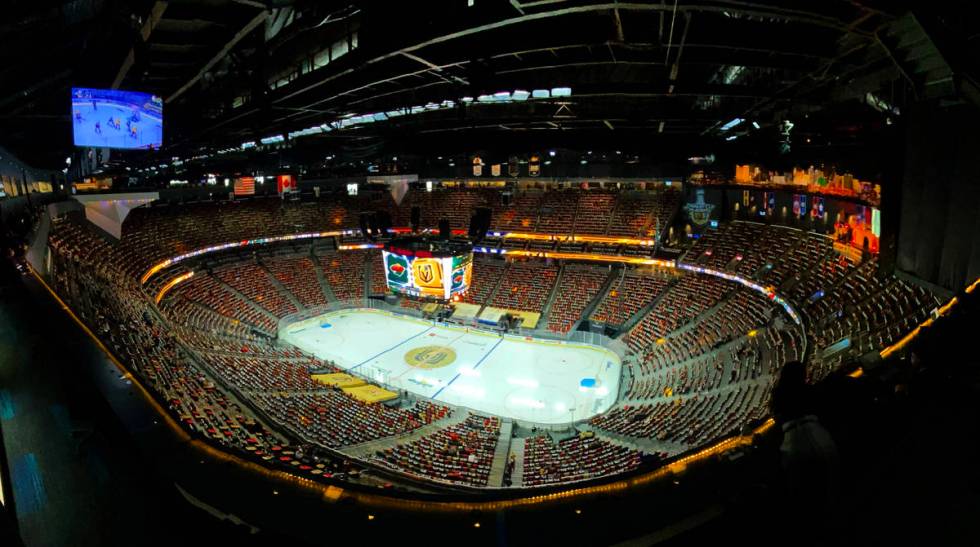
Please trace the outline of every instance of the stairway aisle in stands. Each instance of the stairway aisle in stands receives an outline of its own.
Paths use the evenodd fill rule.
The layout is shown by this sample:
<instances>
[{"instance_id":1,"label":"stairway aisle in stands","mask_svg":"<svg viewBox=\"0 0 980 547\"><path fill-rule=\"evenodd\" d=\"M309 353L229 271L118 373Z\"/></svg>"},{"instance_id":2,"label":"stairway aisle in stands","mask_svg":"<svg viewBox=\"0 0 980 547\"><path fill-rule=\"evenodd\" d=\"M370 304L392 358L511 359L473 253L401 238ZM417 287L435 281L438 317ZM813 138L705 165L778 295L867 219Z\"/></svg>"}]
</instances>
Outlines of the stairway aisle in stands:
<instances>
[{"instance_id":1,"label":"stairway aisle in stands","mask_svg":"<svg viewBox=\"0 0 980 547\"><path fill-rule=\"evenodd\" d=\"M362 274L363 282L363 294L365 299L371 294L372 270L371 259L373 258L372 253L368 252L364 254L363 270ZM376 258L380 259L380 256Z\"/></svg>"},{"instance_id":2,"label":"stairway aisle in stands","mask_svg":"<svg viewBox=\"0 0 980 547\"><path fill-rule=\"evenodd\" d=\"M275 324L277 324L279 318L265 308L259 305L242 293L222 280L216 275L212 275L211 277L218 285L232 294L248 307L271 320Z\"/></svg>"},{"instance_id":3,"label":"stairway aisle in stands","mask_svg":"<svg viewBox=\"0 0 980 547\"><path fill-rule=\"evenodd\" d=\"M561 285L561 281L567 265L562 263L556 276L556 278L543 307L539 320L538 329L544 331L546 330L552 307L558 294Z\"/></svg>"},{"instance_id":4,"label":"stairway aisle in stands","mask_svg":"<svg viewBox=\"0 0 980 547\"><path fill-rule=\"evenodd\" d=\"M496 445L488 481L488 485L492 487L502 487L509 456L511 452L513 421L509 419L502 419L498 440Z\"/></svg>"},{"instance_id":5,"label":"stairway aisle in stands","mask_svg":"<svg viewBox=\"0 0 980 547\"><path fill-rule=\"evenodd\" d=\"M275 288L280 295L285 298L300 311L305 311L306 307L302 304L296 296L283 285L269 269L266 265L260 263L259 267L261 270L267 277L269 281Z\"/></svg>"},{"instance_id":6,"label":"stairway aisle in stands","mask_svg":"<svg viewBox=\"0 0 980 547\"><path fill-rule=\"evenodd\" d=\"M369 458L376 452L395 447L400 444L408 444L443 429L448 428L463 422L470 416L468 412L460 410L452 413L443 418L417 428L413 429L407 433L399 435L387 436L344 448L344 452L355 458Z\"/></svg>"},{"instance_id":7,"label":"stairway aisle in stands","mask_svg":"<svg viewBox=\"0 0 980 547\"><path fill-rule=\"evenodd\" d=\"M525 438L520 438L518 439L512 439L511 446L511 454L514 458L515 464L511 476L511 483L514 485L523 485L525 451Z\"/></svg>"},{"instance_id":8,"label":"stairway aisle in stands","mask_svg":"<svg viewBox=\"0 0 980 547\"><path fill-rule=\"evenodd\" d=\"M615 268L610 268L608 275L594 296L587 304L569 330L569 333L576 332L584 321L590 318L596 309L601 303L611 289L614 283L620 279L622 274L619 272L624 270L618 270Z\"/></svg>"},{"instance_id":9,"label":"stairway aisle in stands","mask_svg":"<svg viewBox=\"0 0 980 547\"><path fill-rule=\"evenodd\" d=\"M314 271L319 285L328 303L332 303L338 300L329 283L323 270L323 266L319 256L314 252L311 256Z\"/></svg>"}]
</instances>

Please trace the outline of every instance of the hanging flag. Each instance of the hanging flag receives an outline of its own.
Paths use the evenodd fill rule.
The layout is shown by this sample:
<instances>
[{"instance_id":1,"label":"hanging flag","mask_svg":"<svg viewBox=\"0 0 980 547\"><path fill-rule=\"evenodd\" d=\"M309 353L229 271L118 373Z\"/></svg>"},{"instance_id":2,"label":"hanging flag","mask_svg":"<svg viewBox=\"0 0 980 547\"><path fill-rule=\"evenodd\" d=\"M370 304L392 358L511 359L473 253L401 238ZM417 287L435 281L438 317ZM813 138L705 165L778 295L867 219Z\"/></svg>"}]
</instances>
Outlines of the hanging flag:
<instances>
[{"instance_id":1,"label":"hanging flag","mask_svg":"<svg viewBox=\"0 0 980 547\"><path fill-rule=\"evenodd\" d=\"M245 195L255 195L255 184L254 177L239 177L235 179L234 188L234 195L238 196Z\"/></svg>"},{"instance_id":2,"label":"hanging flag","mask_svg":"<svg viewBox=\"0 0 980 547\"><path fill-rule=\"evenodd\" d=\"M287 174L277 176L277 190L279 194L286 192L294 191L296 188L296 178L289 174Z\"/></svg>"}]
</instances>

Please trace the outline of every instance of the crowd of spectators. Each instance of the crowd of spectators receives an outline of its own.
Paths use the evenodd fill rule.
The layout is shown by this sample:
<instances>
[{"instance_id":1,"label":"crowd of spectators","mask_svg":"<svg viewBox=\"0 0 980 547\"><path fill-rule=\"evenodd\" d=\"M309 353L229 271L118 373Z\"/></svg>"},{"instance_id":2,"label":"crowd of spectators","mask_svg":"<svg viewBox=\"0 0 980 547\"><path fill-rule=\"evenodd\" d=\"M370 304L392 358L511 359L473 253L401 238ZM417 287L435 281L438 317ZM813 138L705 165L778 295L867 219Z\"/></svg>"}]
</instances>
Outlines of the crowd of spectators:
<instances>
[{"instance_id":1,"label":"crowd of spectators","mask_svg":"<svg viewBox=\"0 0 980 547\"><path fill-rule=\"evenodd\" d=\"M583 311L596 296L609 275L609 271L599 268L566 266L562 272L556 292L555 299L550 309L547 328L553 332L562 333L567 333L581 318Z\"/></svg>"},{"instance_id":2,"label":"crowd of spectators","mask_svg":"<svg viewBox=\"0 0 980 547\"><path fill-rule=\"evenodd\" d=\"M523 484L527 486L537 486L584 480L620 473L634 469L640 465L641 456L639 451L615 444L594 436L586 438L578 436L555 443L549 435L537 435L524 439Z\"/></svg>"},{"instance_id":3,"label":"crowd of spectators","mask_svg":"<svg viewBox=\"0 0 980 547\"><path fill-rule=\"evenodd\" d=\"M305 254L258 256L204 268L182 265L163 271L144 288L136 280L153 261L210 244L251 236L350 227L352 206L390 208L400 222L416 204L428 211L422 224L444 216L462 224L476 207L492 207L497 228L548 233L601 233L644 237L673 212L677 193L614 193L599 191L519 192L504 206L495 191L419 192L398 207L384 200L288 206L268 199L246 203L156 207L134 210L121 242L112 244L76 221L58 221L51 232L52 276L57 289L120 357L148 382L175 417L192 430L226 446L266 460L298 460L299 446L337 449L412 432L462 411L405 397L391 404L368 404L313 380L310 372L338 369L274 340L278 320L301 309L327 304L330 298L352 300L387 293L381 261L369 250L343 251L305 249ZM776 226L733 221L697 241L681 261L739 274L779 290L801 314L805 323L799 327L761 294L716 277L554 262L477 259L468 303L543 313L550 296L554 297L544 329L563 335L583 318L615 328L629 326L622 334L629 349L622 397L612 410L589 421L597 431L637 441L662 456L672 456L732 432L764 416L774 380L784 362L805 358L810 381L819 380L853 357L883 349L913 328L940 302L935 294L890 275L880 275L873 255L858 261L838 255L827 237ZM375 463L417 476L473 486L486 486L501 430L499 418L471 415L465 420L375 453ZM536 486L586 479L632 469L640 464L640 452L599 436L554 442L547 435L515 440L524 443L524 486ZM566 243L560 249L623 254L622 246ZM177 277L194 272L154 307L149 298ZM542 250L559 249L557 242L514 242L504 239L495 243ZM157 230L160 222L172 222L167 231ZM307 470L324 471L306 461Z\"/></svg>"},{"instance_id":4,"label":"crowd of spectators","mask_svg":"<svg viewBox=\"0 0 980 547\"><path fill-rule=\"evenodd\" d=\"M472 486L487 486L500 432L500 418L473 414L464 421L442 429L413 441L382 450L375 454L374 459L381 464L417 476Z\"/></svg>"}]
</instances>

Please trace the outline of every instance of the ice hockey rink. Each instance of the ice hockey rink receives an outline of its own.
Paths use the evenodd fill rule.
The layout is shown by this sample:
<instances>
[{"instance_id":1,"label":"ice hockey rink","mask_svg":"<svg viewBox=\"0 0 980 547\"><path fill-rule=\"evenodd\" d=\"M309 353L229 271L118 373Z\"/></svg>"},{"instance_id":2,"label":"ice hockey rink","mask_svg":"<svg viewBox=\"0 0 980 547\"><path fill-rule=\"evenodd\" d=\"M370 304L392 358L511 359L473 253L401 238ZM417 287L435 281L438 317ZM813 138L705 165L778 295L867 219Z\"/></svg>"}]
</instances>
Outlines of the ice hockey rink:
<instances>
[{"instance_id":1,"label":"ice hockey rink","mask_svg":"<svg viewBox=\"0 0 980 547\"><path fill-rule=\"evenodd\" d=\"M74 101L72 105L75 142L76 146L85 146L119 148L132 148L147 149L153 146L159 147L162 140L163 125L161 117L152 115L143 110L139 110L141 121L127 125L127 121L134 114L134 109L127 105L122 105L110 102L102 102L98 108L93 107L91 101ZM95 129L97 122L100 129Z\"/></svg>"},{"instance_id":2,"label":"ice hockey rink","mask_svg":"<svg viewBox=\"0 0 980 547\"><path fill-rule=\"evenodd\" d=\"M338 367L396 390L405 390L434 400L527 422L557 424L586 419L608 409L615 401L618 392L621 364L619 357L609 349L591 345L497 334L493 332L434 322L373 309L351 309L330 312L286 326L280 331L280 339L322 359L333 361Z\"/></svg>"}]
</instances>

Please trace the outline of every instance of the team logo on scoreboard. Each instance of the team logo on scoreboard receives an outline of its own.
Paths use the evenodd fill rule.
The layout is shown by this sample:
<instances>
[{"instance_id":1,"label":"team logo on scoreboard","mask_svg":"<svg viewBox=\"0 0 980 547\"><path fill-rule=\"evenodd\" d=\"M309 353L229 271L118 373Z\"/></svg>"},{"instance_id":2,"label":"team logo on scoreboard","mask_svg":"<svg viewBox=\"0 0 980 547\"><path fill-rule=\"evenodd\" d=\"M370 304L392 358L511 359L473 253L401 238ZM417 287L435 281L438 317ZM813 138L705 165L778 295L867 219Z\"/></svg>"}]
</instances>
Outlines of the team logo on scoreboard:
<instances>
[{"instance_id":1,"label":"team logo on scoreboard","mask_svg":"<svg viewBox=\"0 0 980 547\"><path fill-rule=\"evenodd\" d=\"M442 271L441 263L437 259L427 258L416 258L412 264L413 272L416 283L420 288L438 289L441 291L443 286Z\"/></svg>"},{"instance_id":2,"label":"team logo on scoreboard","mask_svg":"<svg viewBox=\"0 0 980 547\"><path fill-rule=\"evenodd\" d=\"M457 356L455 351L449 347L432 345L434 346L425 346L413 349L406 353L404 357L406 363L411 366L426 369L434 369L447 366L455 362Z\"/></svg>"},{"instance_id":3,"label":"team logo on scoreboard","mask_svg":"<svg viewBox=\"0 0 980 547\"><path fill-rule=\"evenodd\" d=\"M419 280L424 283L429 284L435 279L435 273L434 268L432 264L420 264L419 269Z\"/></svg>"},{"instance_id":4,"label":"team logo on scoreboard","mask_svg":"<svg viewBox=\"0 0 980 547\"><path fill-rule=\"evenodd\" d=\"M401 285L408 283L408 273L409 263L404 257L392 254L386 254L387 270L387 277L389 282Z\"/></svg>"},{"instance_id":5,"label":"team logo on scoreboard","mask_svg":"<svg viewBox=\"0 0 980 547\"><path fill-rule=\"evenodd\" d=\"M704 189L698 188L696 191L695 201L687 204L683 207L687 211L691 221L698 225L706 225L715 206L704 201Z\"/></svg>"}]
</instances>

